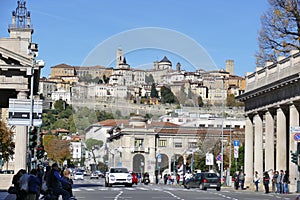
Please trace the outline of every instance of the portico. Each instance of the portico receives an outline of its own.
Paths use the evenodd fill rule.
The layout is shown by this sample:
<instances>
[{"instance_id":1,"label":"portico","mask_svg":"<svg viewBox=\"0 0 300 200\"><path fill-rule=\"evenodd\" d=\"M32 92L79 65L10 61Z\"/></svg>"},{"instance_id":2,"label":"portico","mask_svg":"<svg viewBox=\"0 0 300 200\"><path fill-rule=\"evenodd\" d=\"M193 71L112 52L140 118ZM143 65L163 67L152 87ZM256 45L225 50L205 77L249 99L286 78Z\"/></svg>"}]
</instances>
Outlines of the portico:
<instances>
[{"instance_id":1,"label":"portico","mask_svg":"<svg viewBox=\"0 0 300 200\"><path fill-rule=\"evenodd\" d=\"M237 98L245 103L246 122L245 133L245 161L246 185L252 184L254 171L258 171L261 178L264 171L277 170L286 170L289 172L290 186L290 192L296 191L296 166L291 160L290 151L294 152L297 148L297 141L294 140L293 134L290 133L290 127L299 127L299 113L300 91L299 75L300 69L300 53L296 51L291 51L291 55L286 58L279 58L276 63L267 63L266 67L259 69L246 77L247 87L246 92Z\"/></svg>"}]
</instances>

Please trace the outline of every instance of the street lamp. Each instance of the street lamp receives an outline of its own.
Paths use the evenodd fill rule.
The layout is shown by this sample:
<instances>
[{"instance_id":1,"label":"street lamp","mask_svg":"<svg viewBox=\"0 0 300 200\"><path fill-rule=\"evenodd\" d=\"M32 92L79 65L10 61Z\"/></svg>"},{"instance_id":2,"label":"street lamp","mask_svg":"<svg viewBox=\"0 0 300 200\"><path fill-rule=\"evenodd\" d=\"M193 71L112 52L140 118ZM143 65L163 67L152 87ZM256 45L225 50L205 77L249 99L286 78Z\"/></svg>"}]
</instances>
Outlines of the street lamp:
<instances>
[{"instance_id":1,"label":"street lamp","mask_svg":"<svg viewBox=\"0 0 300 200\"><path fill-rule=\"evenodd\" d=\"M224 161L224 78L222 75L221 79L222 77L222 117L221 138L221 158L222 156L221 161L221 180L223 179L223 175Z\"/></svg>"}]
</instances>

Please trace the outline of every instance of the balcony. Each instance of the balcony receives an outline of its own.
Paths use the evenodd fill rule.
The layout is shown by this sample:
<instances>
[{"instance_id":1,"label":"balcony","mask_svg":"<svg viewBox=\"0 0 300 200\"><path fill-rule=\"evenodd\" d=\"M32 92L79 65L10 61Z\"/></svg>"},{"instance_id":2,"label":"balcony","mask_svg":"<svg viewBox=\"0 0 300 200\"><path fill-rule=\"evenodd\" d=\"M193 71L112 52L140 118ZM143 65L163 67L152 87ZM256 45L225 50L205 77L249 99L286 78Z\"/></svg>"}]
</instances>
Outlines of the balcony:
<instances>
[{"instance_id":1,"label":"balcony","mask_svg":"<svg viewBox=\"0 0 300 200\"><path fill-rule=\"evenodd\" d=\"M150 149L149 147L145 147L141 146L143 147L132 147L131 149L131 153L149 153Z\"/></svg>"}]
</instances>

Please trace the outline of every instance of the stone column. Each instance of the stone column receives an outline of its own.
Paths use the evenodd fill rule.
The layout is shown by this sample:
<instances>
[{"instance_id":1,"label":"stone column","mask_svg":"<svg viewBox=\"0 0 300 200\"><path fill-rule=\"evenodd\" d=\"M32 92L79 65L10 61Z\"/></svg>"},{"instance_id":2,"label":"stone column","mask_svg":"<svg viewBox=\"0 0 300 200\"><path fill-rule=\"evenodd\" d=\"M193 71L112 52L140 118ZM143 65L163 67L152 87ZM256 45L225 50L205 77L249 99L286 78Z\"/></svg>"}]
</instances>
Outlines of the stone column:
<instances>
[{"instance_id":1,"label":"stone column","mask_svg":"<svg viewBox=\"0 0 300 200\"><path fill-rule=\"evenodd\" d=\"M257 114L254 117L254 123L255 127L254 132L254 140L255 138L254 147L254 171L258 171L259 174L262 178L263 170L263 127L261 115Z\"/></svg>"},{"instance_id":2,"label":"stone column","mask_svg":"<svg viewBox=\"0 0 300 200\"><path fill-rule=\"evenodd\" d=\"M286 117L281 107L280 106L277 110L277 130L276 153L276 169L279 170L285 170L287 169L286 162Z\"/></svg>"},{"instance_id":3,"label":"stone column","mask_svg":"<svg viewBox=\"0 0 300 200\"><path fill-rule=\"evenodd\" d=\"M297 190L296 185L296 180L295 182L296 174L296 166L295 164L291 162L291 156L289 156L289 175L290 175L289 179L291 183L290 186L290 191L293 192ZM297 108L293 103L289 108L290 112L290 127L300 126L299 125L299 112ZM289 139L290 148L289 151L291 151L295 152L296 149L297 151L297 142L293 139L293 135L291 133Z\"/></svg>"},{"instance_id":4,"label":"stone column","mask_svg":"<svg viewBox=\"0 0 300 200\"><path fill-rule=\"evenodd\" d=\"M270 170L270 169L275 170L274 167L274 160L275 156L274 149L275 149L274 142L274 118L270 112L271 111L267 111L265 117L266 115L265 133L265 171Z\"/></svg>"},{"instance_id":5,"label":"stone column","mask_svg":"<svg viewBox=\"0 0 300 200\"><path fill-rule=\"evenodd\" d=\"M245 180L245 186L249 186L252 183L253 179L253 173L254 175L253 166L253 144L253 125L252 121L248 115L246 119L245 130L245 150L244 163L245 175L246 173Z\"/></svg>"},{"instance_id":6,"label":"stone column","mask_svg":"<svg viewBox=\"0 0 300 200\"><path fill-rule=\"evenodd\" d=\"M15 142L15 151L14 170L16 174L20 169L27 169L27 145L28 141L27 132L28 127L24 126L16 126L15 133L16 137ZM27 97L27 96L26 92L22 91L21 90L18 94L17 98L20 99L26 99Z\"/></svg>"}]
</instances>

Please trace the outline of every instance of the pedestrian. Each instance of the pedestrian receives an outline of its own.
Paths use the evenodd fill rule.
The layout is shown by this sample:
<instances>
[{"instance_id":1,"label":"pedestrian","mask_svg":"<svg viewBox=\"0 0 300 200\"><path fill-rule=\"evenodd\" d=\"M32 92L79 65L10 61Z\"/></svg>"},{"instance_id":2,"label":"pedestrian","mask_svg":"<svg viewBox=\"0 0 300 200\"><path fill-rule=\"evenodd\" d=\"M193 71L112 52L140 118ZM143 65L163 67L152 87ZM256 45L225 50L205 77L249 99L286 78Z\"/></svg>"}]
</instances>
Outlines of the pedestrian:
<instances>
[{"instance_id":1,"label":"pedestrian","mask_svg":"<svg viewBox=\"0 0 300 200\"><path fill-rule=\"evenodd\" d=\"M36 196L36 200L40 200L39 199L41 192L42 185L44 173L44 169L42 165L38 165L37 172L37 177L39 178L40 182L40 184L37 191Z\"/></svg>"},{"instance_id":2,"label":"pedestrian","mask_svg":"<svg viewBox=\"0 0 300 200\"><path fill-rule=\"evenodd\" d=\"M283 175L283 170L280 170L280 173L279 173L277 182L279 191L277 192L281 194L283 193L283 179L284 173Z\"/></svg>"},{"instance_id":3,"label":"pedestrian","mask_svg":"<svg viewBox=\"0 0 300 200\"><path fill-rule=\"evenodd\" d=\"M265 193L269 193L269 189L270 177L267 171L263 173L263 184L265 189Z\"/></svg>"},{"instance_id":4,"label":"pedestrian","mask_svg":"<svg viewBox=\"0 0 300 200\"><path fill-rule=\"evenodd\" d=\"M63 176L62 178L67 182L70 184L66 184L64 181L62 184L63 189L64 189L69 192L70 196L73 198L74 198L72 190L73 180L72 182L70 170L66 169L63 172Z\"/></svg>"},{"instance_id":5,"label":"pedestrian","mask_svg":"<svg viewBox=\"0 0 300 200\"><path fill-rule=\"evenodd\" d=\"M26 171L24 171L24 172L20 178L20 182L19 180L20 186L20 195L22 200L23 200L27 199L28 193L28 185L29 173L28 175Z\"/></svg>"},{"instance_id":6,"label":"pedestrian","mask_svg":"<svg viewBox=\"0 0 300 200\"><path fill-rule=\"evenodd\" d=\"M241 190L244 190L244 187L245 175L243 171L240 171L239 174L239 179Z\"/></svg>"},{"instance_id":7,"label":"pedestrian","mask_svg":"<svg viewBox=\"0 0 300 200\"><path fill-rule=\"evenodd\" d=\"M167 174L164 174L163 179L164 177L164 184L166 185L167 184L168 176Z\"/></svg>"},{"instance_id":8,"label":"pedestrian","mask_svg":"<svg viewBox=\"0 0 300 200\"><path fill-rule=\"evenodd\" d=\"M234 176L234 186L237 191L239 187L239 172L237 171Z\"/></svg>"},{"instance_id":9,"label":"pedestrian","mask_svg":"<svg viewBox=\"0 0 300 200\"><path fill-rule=\"evenodd\" d=\"M277 188L276 190L277 186L277 181L278 175L278 171L273 171L272 184L272 192L277 193Z\"/></svg>"},{"instance_id":10,"label":"pedestrian","mask_svg":"<svg viewBox=\"0 0 300 200\"><path fill-rule=\"evenodd\" d=\"M253 180L254 184L255 182L256 192L258 192L258 185L260 182L260 177L257 171L255 171Z\"/></svg>"},{"instance_id":11,"label":"pedestrian","mask_svg":"<svg viewBox=\"0 0 300 200\"><path fill-rule=\"evenodd\" d=\"M70 184L68 182L61 178L60 171L57 163L53 163L51 167L51 169L48 175L47 182L48 189L53 191L54 195L58 196L61 195L63 200L69 200L70 196L69 192L63 189L62 187L62 183Z\"/></svg>"},{"instance_id":12,"label":"pedestrian","mask_svg":"<svg viewBox=\"0 0 300 200\"><path fill-rule=\"evenodd\" d=\"M17 192L16 195L16 200L22 200L21 192L20 183L20 177L24 174L22 173L26 173L26 170L22 169L21 169L17 172L18 173L14 175L12 180L12 184L13 184Z\"/></svg>"},{"instance_id":13,"label":"pedestrian","mask_svg":"<svg viewBox=\"0 0 300 200\"><path fill-rule=\"evenodd\" d=\"M285 171L283 177L283 192L284 194L288 194L289 192L289 175L287 171Z\"/></svg>"},{"instance_id":14,"label":"pedestrian","mask_svg":"<svg viewBox=\"0 0 300 200\"><path fill-rule=\"evenodd\" d=\"M38 191L41 184L41 180L37 177L37 171L36 169L32 169L30 172L30 175L28 179L28 192L29 200L36 200Z\"/></svg>"}]
</instances>

